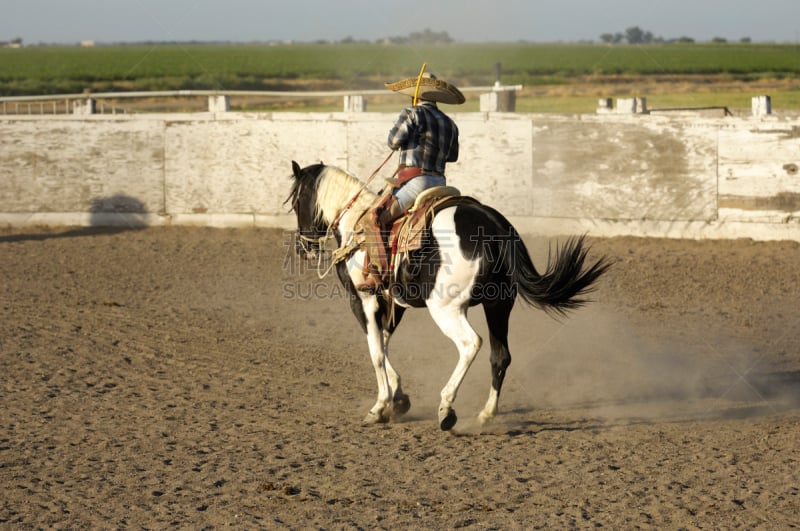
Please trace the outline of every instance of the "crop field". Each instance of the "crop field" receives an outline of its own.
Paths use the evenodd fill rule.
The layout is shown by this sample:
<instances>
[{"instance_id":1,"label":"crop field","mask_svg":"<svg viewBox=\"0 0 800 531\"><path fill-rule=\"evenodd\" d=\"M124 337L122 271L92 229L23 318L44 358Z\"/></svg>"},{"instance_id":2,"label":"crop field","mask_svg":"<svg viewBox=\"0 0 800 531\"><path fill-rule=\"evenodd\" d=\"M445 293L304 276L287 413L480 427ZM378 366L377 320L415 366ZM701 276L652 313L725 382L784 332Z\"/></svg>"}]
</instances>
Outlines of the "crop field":
<instances>
[{"instance_id":1,"label":"crop field","mask_svg":"<svg viewBox=\"0 0 800 531\"><path fill-rule=\"evenodd\" d=\"M577 112L594 110L597 98L631 95L655 97L661 105L704 105L749 106L750 96L769 92L775 106L794 109L800 108L800 45L746 44L742 43L629 45L575 44L457 44L426 46L365 44L224 45L188 44L124 45L88 47L33 47L18 49L0 49L0 96L35 95L142 90L357 90L382 88L382 82L416 74L424 61L433 72L462 86L491 85L495 80L495 64L500 62L503 84L521 84L526 88L518 97L517 110L525 112ZM308 111L326 107L328 102L310 101L300 105ZM261 104L281 108L285 103ZM339 108L338 101L329 104Z\"/></svg>"}]
</instances>

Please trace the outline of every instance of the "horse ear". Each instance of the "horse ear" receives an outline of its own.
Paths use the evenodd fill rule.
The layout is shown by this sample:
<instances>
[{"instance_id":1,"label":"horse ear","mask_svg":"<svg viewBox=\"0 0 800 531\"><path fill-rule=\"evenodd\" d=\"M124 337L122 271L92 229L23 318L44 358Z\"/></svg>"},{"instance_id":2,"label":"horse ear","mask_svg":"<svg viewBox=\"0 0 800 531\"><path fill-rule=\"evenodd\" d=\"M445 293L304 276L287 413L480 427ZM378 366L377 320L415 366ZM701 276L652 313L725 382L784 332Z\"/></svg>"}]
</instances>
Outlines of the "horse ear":
<instances>
[{"instance_id":1,"label":"horse ear","mask_svg":"<svg viewBox=\"0 0 800 531\"><path fill-rule=\"evenodd\" d=\"M299 165L296 161L292 160L292 167L295 178L300 178L301 168Z\"/></svg>"}]
</instances>

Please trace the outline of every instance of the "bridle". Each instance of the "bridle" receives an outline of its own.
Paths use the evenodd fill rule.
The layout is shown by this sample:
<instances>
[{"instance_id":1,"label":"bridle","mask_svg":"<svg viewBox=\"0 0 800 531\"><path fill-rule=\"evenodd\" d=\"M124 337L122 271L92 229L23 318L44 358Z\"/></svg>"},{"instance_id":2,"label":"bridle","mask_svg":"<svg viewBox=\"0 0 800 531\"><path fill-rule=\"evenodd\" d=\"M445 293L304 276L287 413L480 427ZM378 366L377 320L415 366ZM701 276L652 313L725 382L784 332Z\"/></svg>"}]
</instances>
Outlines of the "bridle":
<instances>
[{"instance_id":1,"label":"bridle","mask_svg":"<svg viewBox=\"0 0 800 531\"><path fill-rule=\"evenodd\" d=\"M303 252L307 254L312 254L314 251L313 246L316 244L321 251L329 237L329 231L326 230L325 234L320 237L310 237L303 234L301 229L298 226L297 233L297 240ZM292 210L299 213L298 206L299 200L302 194L303 188L303 184L298 182L298 187L295 198L292 204ZM313 229L315 233L319 233L315 226Z\"/></svg>"},{"instance_id":2,"label":"bridle","mask_svg":"<svg viewBox=\"0 0 800 531\"><path fill-rule=\"evenodd\" d=\"M328 238L327 234L321 237L315 238L308 237L304 235L298 230L298 240L301 248L306 254L310 254L314 251L313 246L315 244L321 248L325 243Z\"/></svg>"}]
</instances>

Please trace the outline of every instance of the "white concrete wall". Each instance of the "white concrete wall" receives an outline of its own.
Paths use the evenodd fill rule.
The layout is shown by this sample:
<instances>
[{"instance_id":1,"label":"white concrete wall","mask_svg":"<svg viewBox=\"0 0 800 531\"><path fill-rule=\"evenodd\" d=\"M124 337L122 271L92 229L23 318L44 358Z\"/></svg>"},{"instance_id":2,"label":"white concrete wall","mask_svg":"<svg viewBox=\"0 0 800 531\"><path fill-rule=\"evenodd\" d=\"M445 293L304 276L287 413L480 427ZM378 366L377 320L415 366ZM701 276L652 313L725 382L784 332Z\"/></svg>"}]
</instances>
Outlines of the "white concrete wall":
<instances>
[{"instance_id":1,"label":"white concrete wall","mask_svg":"<svg viewBox=\"0 0 800 531\"><path fill-rule=\"evenodd\" d=\"M448 167L449 183L499 209L524 233L555 234L587 232L595 236L629 235L704 238L800 239L800 121L774 118L712 118L606 114L573 116L494 113L454 113L461 132L461 158ZM340 166L365 180L389 153L384 143L395 114L369 113L202 113L171 115L0 117L0 224L114 225L188 223L219 226L250 225L293 227L294 221L283 202L289 190L292 159L304 165L320 161ZM397 160L391 160L380 176L390 176Z\"/></svg>"}]
</instances>

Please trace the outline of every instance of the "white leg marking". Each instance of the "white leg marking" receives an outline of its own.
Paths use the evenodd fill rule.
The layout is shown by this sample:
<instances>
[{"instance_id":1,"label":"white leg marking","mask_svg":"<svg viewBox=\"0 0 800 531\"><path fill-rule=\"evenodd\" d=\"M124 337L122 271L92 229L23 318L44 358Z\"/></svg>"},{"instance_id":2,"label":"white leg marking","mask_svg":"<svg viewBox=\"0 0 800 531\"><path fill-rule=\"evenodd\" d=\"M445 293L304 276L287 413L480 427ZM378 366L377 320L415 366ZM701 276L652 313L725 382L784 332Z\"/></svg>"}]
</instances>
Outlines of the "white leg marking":
<instances>
[{"instance_id":1,"label":"white leg marking","mask_svg":"<svg viewBox=\"0 0 800 531\"><path fill-rule=\"evenodd\" d=\"M480 267L480 259L472 259L461 254L459 239L455 231L454 213L456 208L442 210L434 220L433 227L434 235L439 243L441 265L437 274L436 286L427 303L431 316L445 335L455 343L459 354L459 360L447 383L441 392L441 400L439 410L440 427L445 430L450 429L456 422L455 412L451 408L463 380L481 346L481 339L468 322L467 311L476 275Z\"/></svg>"},{"instance_id":2,"label":"white leg marking","mask_svg":"<svg viewBox=\"0 0 800 531\"><path fill-rule=\"evenodd\" d=\"M499 396L497 390L490 386L489 398L485 406L478 416L479 423L484 424L492 420L495 416L498 410L498 400Z\"/></svg>"},{"instance_id":3,"label":"white leg marking","mask_svg":"<svg viewBox=\"0 0 800 531\"><path fill-rule=\"evenodd\" d=\"M388 421L388 413L391 407L392 392L387 369L387 359L385 349L384 337L379 325L374 317L378 307L376 296L369 296L362 299L362 303L366 315L367 327L367 340L371 359L376 375L378 394L376 402L364 420L369 423L384 422Z\"/></svg>"},{"instance_id":4,"label":"white leg marking","mask_svg":"<svg viewBox=\"0 0 800 531\"><path fill-rule=\"evenodd\" d=\"M457 393L462 381L480 349L482 340L478 334L473 330L466 317L466 307L437 307L428 305L432 317L444 334L454 342L458 350L459 360L447 383L441 392L440 412L449 409L456 398Z\"/></svg>"}]
</instances>

